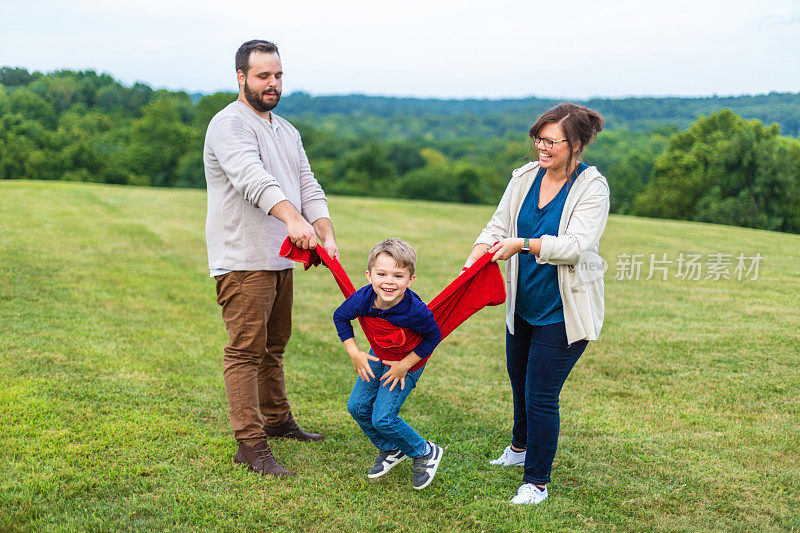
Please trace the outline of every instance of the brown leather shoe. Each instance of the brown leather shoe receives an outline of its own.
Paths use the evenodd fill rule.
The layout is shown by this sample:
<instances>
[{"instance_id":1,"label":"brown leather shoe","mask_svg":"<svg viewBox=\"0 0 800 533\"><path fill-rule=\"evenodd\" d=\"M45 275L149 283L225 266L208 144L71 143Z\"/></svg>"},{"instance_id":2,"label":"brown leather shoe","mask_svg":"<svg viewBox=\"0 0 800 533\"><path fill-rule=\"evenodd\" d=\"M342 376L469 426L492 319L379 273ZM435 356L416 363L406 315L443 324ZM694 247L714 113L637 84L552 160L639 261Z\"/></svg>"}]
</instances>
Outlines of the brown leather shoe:
<instances>
[{"instance_id":1,"label":"brown leather shoe","mask_svg":"<svg viewBox=\"0 0 800 533\"><path fill-rule=\"evenodd\" d=\"M288 438L304 441L320 441L324 439L324 436L320 434L309 433L301 429L293 417L294 416L290 413L287 421L279 426L265 426L264 431L267 437Z\"/></svg>"},{"instance_id":2,"label":"brown leather shoe","mask_svg":"<svg viewBox=\"0 0 800 533\"><path fill-rule=\"evenodd\" d=\"M280 477L295 476L296 474L283 468L275 459L266 440L253 445L252 447L240 442L234 459L234 463L247 465L248 469L254 472L264 475L271 475Z\"/></svg>"}]
</instances>

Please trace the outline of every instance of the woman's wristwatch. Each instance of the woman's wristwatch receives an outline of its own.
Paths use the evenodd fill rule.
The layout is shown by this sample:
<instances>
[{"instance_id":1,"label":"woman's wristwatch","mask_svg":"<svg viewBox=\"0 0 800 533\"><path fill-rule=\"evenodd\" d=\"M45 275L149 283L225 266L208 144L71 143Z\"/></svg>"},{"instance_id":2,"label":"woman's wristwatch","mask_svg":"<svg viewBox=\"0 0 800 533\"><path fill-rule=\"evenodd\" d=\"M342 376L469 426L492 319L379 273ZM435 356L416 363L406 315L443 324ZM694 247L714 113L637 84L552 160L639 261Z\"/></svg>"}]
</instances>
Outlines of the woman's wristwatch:
<instances>
[{"instance_id":1,"label":"woman's wristwatch","mask_svg":"<svg viewBox=\"0 0 800 533\"><path fill-rule=\"evenodd\" d=\"M521 254L529 254L530 252L530 247L529 238L524 238L523 240L523 244L521 250L518 252Z\"/></svg>"}]
</instances>

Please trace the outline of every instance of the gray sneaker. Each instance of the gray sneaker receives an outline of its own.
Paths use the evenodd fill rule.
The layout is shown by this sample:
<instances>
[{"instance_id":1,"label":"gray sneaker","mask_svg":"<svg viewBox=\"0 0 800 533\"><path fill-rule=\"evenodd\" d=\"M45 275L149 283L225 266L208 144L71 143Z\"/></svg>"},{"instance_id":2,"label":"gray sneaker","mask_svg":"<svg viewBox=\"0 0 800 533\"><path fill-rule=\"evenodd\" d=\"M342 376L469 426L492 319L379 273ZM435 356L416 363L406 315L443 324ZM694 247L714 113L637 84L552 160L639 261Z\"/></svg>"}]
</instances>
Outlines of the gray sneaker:
<instances>
[{"instance_id":1,"label":"gray sneaker","mask_svg":"<svg viewBox=\"0 0 800 533\"><path fill-rule=\"evenodd\" d=\"M395 448L395 450L385 451L380 451L373 466L369 471L367 475L368 478L377 478L382 476L388 472L395 466L409 457L400 450Z\"/></svg>"},{"instance_id":2,"label":"gray sneaker","mask_svg":"<svg viewBox=\"0 0 800 533\"><path fill-rule=\"evenodd\" d=\"M413 478L413 488L419 490L428 486L434 478L443 454L443 449L430 441L427 441L431 448L431 452L426 455L413 458L413 464L412 468Z\"/></svg>"}]
</instances>

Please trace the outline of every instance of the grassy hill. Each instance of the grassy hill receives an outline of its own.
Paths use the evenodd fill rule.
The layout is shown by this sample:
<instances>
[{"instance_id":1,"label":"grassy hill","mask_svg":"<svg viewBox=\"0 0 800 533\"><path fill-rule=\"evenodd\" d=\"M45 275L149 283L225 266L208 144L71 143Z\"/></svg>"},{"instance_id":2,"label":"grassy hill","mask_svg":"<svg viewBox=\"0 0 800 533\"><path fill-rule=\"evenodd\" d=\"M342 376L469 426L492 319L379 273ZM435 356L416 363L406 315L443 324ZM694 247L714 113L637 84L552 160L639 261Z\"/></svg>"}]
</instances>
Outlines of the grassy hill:
<instances>
[{"instance_id":1,"label":"grassy hill","mask_svg":"<svg viewBox=\"0 0 800 533\"><path fill-rule=\"evenodd\" d=\"M274 443L275 456L302 475L289 481L257 478L231 462L234 451L221 372L221 356L226 337L206 264L204 237L205 194L201 191L4 180L0 182L0 530L224 530L515 531L539 529L731 530L800 528L800 302L800 236L694 223L612 216L600 247L611 268L606 275L606 321L601 339L591 344L573 371L562 394L561 436L549 501L536 508L517 508L507 503L521 481L520 469L494 469L487 464L510 440L511 403L505 370L503 308L484 310L449 337L438 350L403 412L424 434L447 449L436 480L424 492L411 490L409 469L400 467L377 483L364 478L375 452L344 408L355 375L329 318L342 298L327 270L297 271L294 333L286 358L287 381L294 412L302 425L329 436L323 444ZM333 197L330 202L345 267L358 286L369 246L392 234L412 241L420 255L415 289L428 301L456 274L492 207ZM716 279L686 280L676 276L678 254L733 254L760 255L758 280ZM627 254L645 254L640 280L615 279ZM650 254L669 260L667 281L647 278Z\"/></svg>"}]
</instances>

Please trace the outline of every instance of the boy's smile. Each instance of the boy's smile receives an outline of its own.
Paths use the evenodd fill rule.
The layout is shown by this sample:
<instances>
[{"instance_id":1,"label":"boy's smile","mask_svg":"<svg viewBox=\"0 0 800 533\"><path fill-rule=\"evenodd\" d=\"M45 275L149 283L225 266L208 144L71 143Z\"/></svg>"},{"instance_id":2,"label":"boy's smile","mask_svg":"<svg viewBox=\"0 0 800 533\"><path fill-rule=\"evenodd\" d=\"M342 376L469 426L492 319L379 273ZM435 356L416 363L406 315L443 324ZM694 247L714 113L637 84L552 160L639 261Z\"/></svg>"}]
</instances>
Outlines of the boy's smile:
<instances>
[{"instance_id":1,"label":"boy's smile","mask_svg":"<svg viewBox=\"0 0 800 533\"><path fill-rule=\"evenodd\" d=\"M372 268L366 271L366 276L376 294L374 306L379 309L388 309L402 301L406 290L413 282L415 278L408 268L399 267L393 257L383 253L376 257Z\"/></svg>"}]
</instances>

